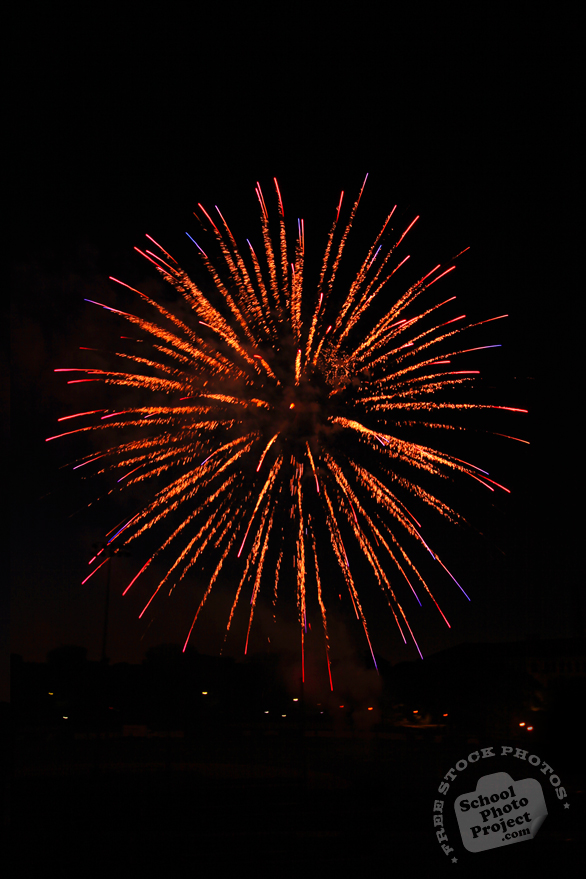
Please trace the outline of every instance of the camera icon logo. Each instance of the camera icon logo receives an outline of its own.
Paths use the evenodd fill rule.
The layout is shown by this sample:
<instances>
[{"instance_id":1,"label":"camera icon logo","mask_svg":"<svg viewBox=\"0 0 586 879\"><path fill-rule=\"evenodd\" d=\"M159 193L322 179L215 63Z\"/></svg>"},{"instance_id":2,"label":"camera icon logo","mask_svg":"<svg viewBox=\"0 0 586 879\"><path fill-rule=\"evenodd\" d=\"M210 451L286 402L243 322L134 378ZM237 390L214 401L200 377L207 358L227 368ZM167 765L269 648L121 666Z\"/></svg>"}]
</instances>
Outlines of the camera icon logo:
<instances>
[{"instance_id":1,"label":"camera icon logo","mask_svg":"<svg viewBox=\"0 0 586 879\"><path fill-rule=\"evenodd\" d=\"M475 791L461 795L456 799L454 806L463 844L468 851L476 852L504 846L534 838L548 814L541 785L536 779L528 778L514 781L508 773L498 772L479 778Z\"/></svg>"}]
</instances>

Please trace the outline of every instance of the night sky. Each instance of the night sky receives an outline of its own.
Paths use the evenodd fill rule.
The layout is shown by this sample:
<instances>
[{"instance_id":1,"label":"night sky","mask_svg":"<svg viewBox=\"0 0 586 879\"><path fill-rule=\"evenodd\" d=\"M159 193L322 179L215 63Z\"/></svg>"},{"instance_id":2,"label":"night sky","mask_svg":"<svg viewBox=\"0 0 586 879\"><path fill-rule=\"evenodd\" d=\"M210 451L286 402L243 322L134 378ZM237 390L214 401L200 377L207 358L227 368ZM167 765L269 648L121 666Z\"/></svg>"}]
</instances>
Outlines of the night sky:
<instances>
[{"instance_id":1,"label":"night sky","mask_svg":"<svg viewBox=\"0 0 586 879\"><path fill-rule=\"evenodd\" d=\"M162 291L153 268L134 251L149 233L183 263L196 261L184 232L193 230L196 203L219 206L240 240L261 237L255 182L273 202L272 177L278 178L288 219L305 218L306 244L320 257L341 189L353 200L367 172L369 177L350 239L358 260L395 203L406 217L422 216L408 249L427 268L471 246L443 288L470 317L511 316L484 329L481 344L503 344L492 352L479 352L477 364L500 405L530 409L530 415L495 415L492 429L531 441L528 445L476 434L471 442L494 479L512 490L493 494L477 486L460 500L484 538L438 525L432 541L472 598L470 604L448 580L436 586L452 628L448 630L430 602L406 607L424 655L468 641L511 641L534 635L561 638L583 633L584 615L579 603L578 528L571 513L577 478L571 410L576 384L577 286L567 282L568 255L556 245L575 212L573 190L576 161L571 68L563 90L559 67L551 78L552 44L546 36L495 33L479 43L407 43L395 33L364 26L331 31L327 22L248 22L246 41L238 29L204 16L143 26L133 20L99 21L89 30L79 22L36 21L34 38L15 67L20 96L14 116L16 216L13 270L10 508L12 528L10 650L36 662L61 643L86 646L90 660L100 658L105 576L81 586L94 545L119 519L116 503L82 511L97 491L61 468L81 453L76 438L45 443L45 437L61 432L58 417L93 408L91 386L70 387L55 368L86 365L79 345L114 348L116 331L108 313L84 302L84 297L131 310L134 304L107 279L110 274L137 288ZM115 560L107 654L112 661L139 662L150 645L183 642L197 600L188 585L158 606L154 621L137 620L141 600L119 594L146 559L147 547L134 544L132 557ZM418 658L413 644L404 647L391 616L375 612L372 629L374 651L394 662ZM230 602L229 584L220 585L218 602L203 619L194 645L202 652L219 652ZM362 655L366 644L350 613L332 617L332 643L341 656ZM274 629L261 609L254 649L264 649L268 629L274 649L296 647L299 637L287 619ZM244 642L235 635L226 652L241 656Z\"/></svg>"}]
</instances>

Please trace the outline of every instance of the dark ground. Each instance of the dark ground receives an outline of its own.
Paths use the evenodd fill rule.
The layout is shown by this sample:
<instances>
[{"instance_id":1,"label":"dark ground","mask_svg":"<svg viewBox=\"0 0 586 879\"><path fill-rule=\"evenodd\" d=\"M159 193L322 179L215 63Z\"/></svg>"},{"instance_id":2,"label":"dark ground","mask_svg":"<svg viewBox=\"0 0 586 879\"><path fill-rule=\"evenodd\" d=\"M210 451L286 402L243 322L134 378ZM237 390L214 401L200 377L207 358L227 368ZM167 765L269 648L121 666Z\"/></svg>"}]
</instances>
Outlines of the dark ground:
<instances>
[{"instance_id":1,"label":"dark ground","mask_svg":"<svg viewBox=\"0 0 586 879\"><path fill-rule=\"evenodd\" d=\"M446 858L435 837L431 815L439 781L449 767L475 747L468 742L402 741L365 734L301 737L297 729L271 736L252 730L232 730L190 738L145 737L141 738L17 740L10 813L10 835L18 867L15 876L55 866L61 876L78 875L103 868L118 873L152 868L169 874L178 868L215 870L222 873L254 867L257 874L301 872L308 877L330 871L390 874L396 870L452 875L493 876L497 870L520 870L541 875L558 868L567 877L584 857L579 834L583 825L583 778L575 766L556 766L569 792L572 815L553 808L538 836L527 843L475 854L464 851L454 826L448 836L456 851Z\"/></svg>"}]
</instances>

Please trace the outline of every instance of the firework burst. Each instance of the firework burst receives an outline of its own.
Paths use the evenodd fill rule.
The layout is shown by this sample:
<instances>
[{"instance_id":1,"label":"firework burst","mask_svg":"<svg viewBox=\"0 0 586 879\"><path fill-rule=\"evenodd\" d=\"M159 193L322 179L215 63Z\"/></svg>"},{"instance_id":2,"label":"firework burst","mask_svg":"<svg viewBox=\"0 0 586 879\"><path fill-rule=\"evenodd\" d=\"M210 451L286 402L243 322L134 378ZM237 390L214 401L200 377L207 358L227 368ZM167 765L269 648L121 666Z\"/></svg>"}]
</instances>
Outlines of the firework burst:
<instances>
[{"instance_id":1,"label":"firework burst","mask_svg":"<svg viewBox=\"0 0 586 879\"><path fill-rule=\"evenodd\" d=\"M124 434L124 440L76 461L76 467L96 463L98 472L116 472L120 491L153 480L152 499L108 535L108 544L126 545L151 532L165 535L125 590L125 594L160 554L171 562L140 615L190 573L197 574L200 601L186 627L185 649L204 605L222 573L237 573L238 583L226 626L230 630L238 604L245 596L250 606L246 650L261 584L270 582L275 602L280 582L289 581L292 564L302 650L308 624L307 594L312 589L323 630L328 671L330 660L325 583L335 577L344 584L373 653L352 559L358 551L386 598L402 638L411 637L421 655L403 607L404 596L425 592L448 623L413 557L418 546L436 559L441 576L455 579L423 537L410 504L424 505L455 523L461 516L427 489L427 476L445 480L459 473L492 488L500 487L476 466L412 439L412 429L458 429L449 421L458 410L505 407L449 401L448 394L473 381L474 372L451 368L451 361L463 351L456 337L471 324L441 315L454 296L436 304L424 293L454 268L453 261L432 269L403 292L380 318L379 295L406 261L403 241L419 217L395 231L392 226L393 208L350 284L339 295L335 280L364 185L345 223L340 224L342 197L329 233L317 283L306 289L304 277L305 239L303 220L298 220L293 248L287 238L282 198L275 179L277 214L272 222L259 184L256 191L261 210L262 250L242 252L217 206L212 217L200 204L196 215L219 255L213 260L191 236L208 275L208 283L196 284L152 237L142 254L183 299L184 308L171 310L137 290L132 291L153 311L151 320L105 306L140 331L142 347L119 352L120 370L70 369L88 379L152 395L149 405L77 413L90 422L68 433L101 430ZM107 561L97 554L91 576Z\"/></svg>"}]
</instances>

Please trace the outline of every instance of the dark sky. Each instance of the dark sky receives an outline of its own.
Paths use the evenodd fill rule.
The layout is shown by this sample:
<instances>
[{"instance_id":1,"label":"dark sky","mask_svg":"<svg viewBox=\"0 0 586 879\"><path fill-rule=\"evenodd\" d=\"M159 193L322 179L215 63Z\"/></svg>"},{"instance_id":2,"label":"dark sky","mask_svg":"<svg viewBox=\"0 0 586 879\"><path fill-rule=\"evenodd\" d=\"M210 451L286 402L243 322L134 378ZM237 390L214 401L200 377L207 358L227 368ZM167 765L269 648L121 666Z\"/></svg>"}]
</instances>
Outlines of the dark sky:
<instances>
[{"instance_id":1,"label":"dark sky","mask_svg":"<svg viewBox=\"0 0 586 879\"><path fill-rule=\"evenodd\" d=\"M386 210L397 203L406 215L422 215L410 248L428 267L470 245L452 286L469 314L484 318L507 312L511 318L486 332L485 344L503 342L491 362L482 354L503 405L529 408L531 414L508 420L509 433L530 440L531 446L492 440L485 448L493 477L511 488L513 494L467 499L486 541L458 533L436 535L473 599L469 605L456 589L438 588L452 628L448 631L431 605L414 617L424 655L463 642L574 635L579 627L577 526L570 523L575 478L571 416L575 369L576 294L563 278L569 258L556 247L576 210L573 190L576 156L571 65L564 80L554 38L513 28L503 33L493 21L482 38L441 41L361 25L331 28L328 22L253 20L227 25L204 14L147 25L132 19L96 22L40 20L15 69L19 97L14 110L15 239L13 248L12 387L12 556L11 651L42 661L50 648L65 643L83 644L92 659L100 654L105 579L81 586L93 545L115 521L116 509L69 516L93 495L90 483L77 488L60 468L79 453L75 441L45 443L45 437L60 432L57 417L85 409L88 389L68 387L54 368L81 364L78 345L106 345L113 339L106 313L85 304L84 297L115 304L120 296L107 279L113 274L133 286L153 284L154 271L132 251L149 233L172 252L183 254L196 203L219 206L242 240L259 230L254 184L259 179L266 196L276 175L291 215L306 219L306 239L320 252L341 189L352 198L368 171L369 178L355 226L356 249L369 245ZM112 660L139 661L149 644L181 641L193 600L188 592L174 599L147 631L137 619L137 604L118 595L142 562L135 556L115 563L108 653ZM413 648L403 648L390 617L373 622L374 650L394 660L417 658ZM214 652L223 638L222 606L202 629L198 649ZM342 651L363 650L351 619L334 621ZM291 640L283 622L282 641Z\"/></svg>"}]
</instances>

